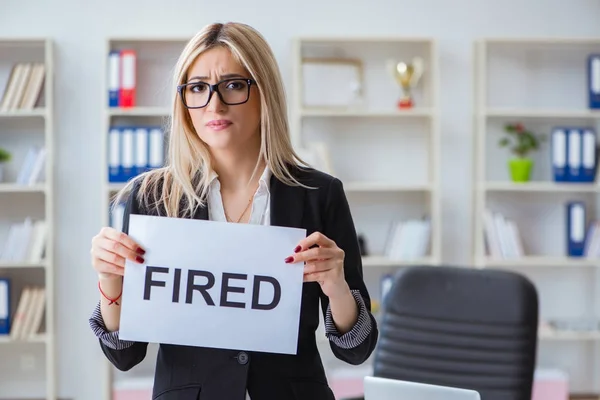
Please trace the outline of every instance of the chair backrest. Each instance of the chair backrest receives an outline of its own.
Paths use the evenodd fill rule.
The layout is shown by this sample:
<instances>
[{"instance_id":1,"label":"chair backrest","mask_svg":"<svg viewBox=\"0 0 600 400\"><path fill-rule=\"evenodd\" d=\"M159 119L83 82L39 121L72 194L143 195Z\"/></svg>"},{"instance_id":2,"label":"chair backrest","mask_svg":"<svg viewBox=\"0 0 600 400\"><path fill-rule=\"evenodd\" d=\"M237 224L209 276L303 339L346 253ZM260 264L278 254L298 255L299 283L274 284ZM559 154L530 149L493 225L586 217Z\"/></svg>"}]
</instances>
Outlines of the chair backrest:
<instances>
[{"instance_id":1,"label":"chair backrest","mask_svg":"<svg viewBox=\"0 0 600 400\"><path fill-rule=\"evenodd\" d=\"M415 266L400 270L396 275L384 302L378 345L374 358L374 375L387 378L457 387L476 390L480 393L482 400L530 400L536 361L538 325L538 295L535 286L525 277L514 272L446 266L436 267L425 267Z\"/></svg>"}]
</instances>

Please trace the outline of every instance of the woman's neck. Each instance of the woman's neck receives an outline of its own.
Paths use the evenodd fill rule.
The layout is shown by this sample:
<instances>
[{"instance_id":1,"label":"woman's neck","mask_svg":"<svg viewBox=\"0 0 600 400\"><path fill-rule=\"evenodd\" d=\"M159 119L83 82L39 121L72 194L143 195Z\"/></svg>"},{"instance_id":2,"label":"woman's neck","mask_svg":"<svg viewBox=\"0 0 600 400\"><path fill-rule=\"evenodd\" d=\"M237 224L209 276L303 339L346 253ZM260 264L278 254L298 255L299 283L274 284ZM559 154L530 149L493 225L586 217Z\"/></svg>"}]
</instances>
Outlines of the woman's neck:
<instances>
[{"instance_id":1,"label":"woman's neck","mask_svg":"<svg viewBox=\"0 0 600 400\"><path fill-rule=\"evenodd\" d=\"M245 151L236 152L220 152L217 154L213 154L214 171L218 174L221 188L224 191L232 192L243 191L249 186L254 187L263 172L266 164L264 160L260 162L254 178L252 175L256 166L259 155L259 151ZM252 177L252 182L249 181Z\"/></svg>"}]
</instances>

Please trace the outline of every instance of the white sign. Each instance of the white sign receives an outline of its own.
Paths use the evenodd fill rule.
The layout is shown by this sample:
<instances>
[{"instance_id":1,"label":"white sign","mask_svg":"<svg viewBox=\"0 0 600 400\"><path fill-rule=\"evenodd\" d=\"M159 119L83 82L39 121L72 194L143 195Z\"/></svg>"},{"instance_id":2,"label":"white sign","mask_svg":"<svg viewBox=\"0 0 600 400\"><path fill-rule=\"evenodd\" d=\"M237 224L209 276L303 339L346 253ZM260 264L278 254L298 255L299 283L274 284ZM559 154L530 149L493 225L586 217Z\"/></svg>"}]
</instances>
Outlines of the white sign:
<instances>
[{"instance_id":1,"label":"white sign","mask_svg":"<svg viewBox=\"0 0 600 400\"><path fill-rule=\"evenodd\" d=\"M306 230L293 228L138 215L132 214L130 218L129 235L146 250L144 264L126 261L119 338L126 340L290 354L296 354L303 280L303 263L286 264L284 259L292 254L299 241L306 237Z\"/></svg>"}]
</instances>

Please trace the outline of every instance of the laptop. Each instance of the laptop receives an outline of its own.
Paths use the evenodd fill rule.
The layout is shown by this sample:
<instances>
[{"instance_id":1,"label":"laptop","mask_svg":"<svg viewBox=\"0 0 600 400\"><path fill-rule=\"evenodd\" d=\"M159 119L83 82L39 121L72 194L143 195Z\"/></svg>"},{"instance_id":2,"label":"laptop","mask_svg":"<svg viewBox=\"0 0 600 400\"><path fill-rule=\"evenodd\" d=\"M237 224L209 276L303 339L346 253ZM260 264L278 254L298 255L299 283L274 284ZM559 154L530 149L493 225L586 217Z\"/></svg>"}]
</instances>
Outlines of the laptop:
<instances>
[{"instance_id":1,"label":"laptop","mask_svg":"<svg viewBox=\"0 0 600 400\"><path fill-rule=\"evenodd\" d=\"M479 393L473 390L461 389L449 387L404 381L370 376L364 377L364 399L367 400L466 400L481 400Z\"/></svg>"}]
</instances>

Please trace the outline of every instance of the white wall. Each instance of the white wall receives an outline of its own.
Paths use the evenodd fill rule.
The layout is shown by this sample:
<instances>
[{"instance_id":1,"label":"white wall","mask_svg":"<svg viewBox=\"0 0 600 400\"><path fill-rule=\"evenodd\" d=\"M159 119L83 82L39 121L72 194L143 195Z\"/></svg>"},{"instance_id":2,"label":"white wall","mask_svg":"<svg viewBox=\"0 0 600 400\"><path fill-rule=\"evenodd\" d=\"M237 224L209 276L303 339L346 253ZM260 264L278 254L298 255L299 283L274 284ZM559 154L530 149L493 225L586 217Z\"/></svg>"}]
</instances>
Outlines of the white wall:
<instances>
[{"instance_id":1,"label":"white wall","mask_svg":"<svg viewBox=\"0 0 600 400\"><path fill-rule=\"evenodd\" d=\"M101 353L88 327L87 318L98 297L89 260L90 239L99 229L101 192L99 183L103 177L99 148L104 137L101 122L105 40L107 36L190 35L208 22L234 20L246 22L261 30L273 46L289 85L291 81L289 42L297 34L368 34L432 36L439 40L441 81L443 217L443 255L446 262L467 263L471 252L470 226L471 194L471 113L472 40L482 36L600 36L600 3L595 0L506 0L501 2L492 0L423 0L411 2L394 0L342 1L303 0L293 3L273 0L212 2L184 0L106 1L87 3L70 0L36 1L30 0L6 1L0 3L0 37L25 36L48 36L56 40L56 131L58 135L56 178L59 193L57 200L57 316L59 368L59 396L81 400L100 400L99 380L102 372Z\"/></svg>"}]
</instances>

